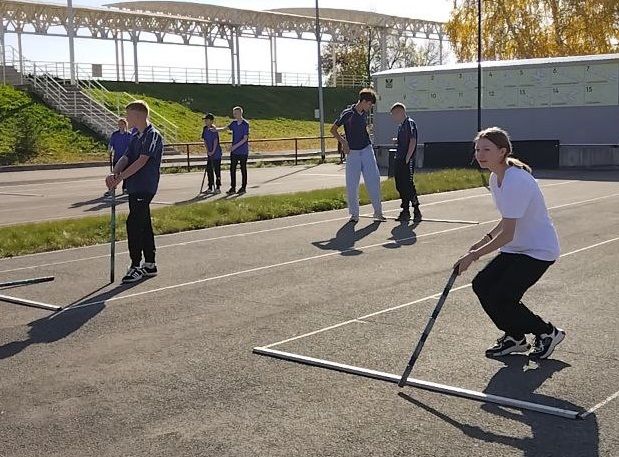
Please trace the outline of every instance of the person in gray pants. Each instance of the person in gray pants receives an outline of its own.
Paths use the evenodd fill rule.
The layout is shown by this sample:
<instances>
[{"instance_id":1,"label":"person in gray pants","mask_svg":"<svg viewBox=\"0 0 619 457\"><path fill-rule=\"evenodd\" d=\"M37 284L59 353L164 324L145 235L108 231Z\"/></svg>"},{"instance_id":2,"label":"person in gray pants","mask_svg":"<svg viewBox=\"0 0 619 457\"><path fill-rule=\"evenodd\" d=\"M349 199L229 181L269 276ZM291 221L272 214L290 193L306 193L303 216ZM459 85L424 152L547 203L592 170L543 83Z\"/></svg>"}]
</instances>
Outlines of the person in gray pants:
<instances>
[{"instance_id":1,"label":"person in gray pants","mask_svg":"<svg viewBox=\"0 0 619 457\"><path fill-rule=\"evenodd\" d=\"M367 129L367 114L376 102L376 94L372 89L366 88L360 91L357 103L345 109L332 126L330 130L332 134L342 146L346 159L346 180L348 207L352 222L357 222L359 218L359 185L361 174L363 174L364 181L372 202L374 213L374 221L385 221L382 211L380 180L380 176L374 152ZM340 126L344 126L345 138L338 132Z\"/></svg>"}]
</instances>

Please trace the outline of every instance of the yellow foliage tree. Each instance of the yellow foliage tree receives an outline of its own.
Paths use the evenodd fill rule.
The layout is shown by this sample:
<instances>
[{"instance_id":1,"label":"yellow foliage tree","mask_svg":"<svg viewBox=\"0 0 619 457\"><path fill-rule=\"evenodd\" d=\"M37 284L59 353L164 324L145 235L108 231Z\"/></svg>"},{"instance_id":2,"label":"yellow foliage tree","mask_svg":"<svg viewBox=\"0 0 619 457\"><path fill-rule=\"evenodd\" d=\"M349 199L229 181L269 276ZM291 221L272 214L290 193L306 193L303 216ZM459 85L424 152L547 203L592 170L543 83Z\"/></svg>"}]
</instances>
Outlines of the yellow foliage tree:
<instances>
[{"instance_id":1,"label":"yellow foliage tree","mask_svg":"<svg viewBox=\"0 0 619 457\"><path fill-rule=\"evenodd\" d=\"M492 60L612 53L619 52L619 0L484 0L482 8L482 39L483 59ZM471 61L477 58L477 0L461 0L456 2L446 29L451 41L456 58L460 61Z\"/></svg>"}]
</instances>

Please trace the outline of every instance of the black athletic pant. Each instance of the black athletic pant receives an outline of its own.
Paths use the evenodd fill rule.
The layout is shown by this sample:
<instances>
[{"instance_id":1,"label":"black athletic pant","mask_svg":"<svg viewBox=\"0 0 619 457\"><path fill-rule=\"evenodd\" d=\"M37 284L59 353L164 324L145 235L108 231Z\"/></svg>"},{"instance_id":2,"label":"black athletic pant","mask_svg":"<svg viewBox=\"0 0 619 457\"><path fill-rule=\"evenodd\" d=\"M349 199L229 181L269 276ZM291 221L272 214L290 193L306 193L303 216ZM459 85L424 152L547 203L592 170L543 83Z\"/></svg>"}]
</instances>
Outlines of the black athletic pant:
<instances>
[{"instance_id":1,"label":"black athletic pant","mask_svg":"<svg viewBox=\"0 0 619 457\"><path fill-rule=\"evenodd\" d=\"M419 203L417 193L413 180L414 172L413 158L408 164L402 159L396 158L394 165L394 174L396 187L402 201L401 206L404 210L408 210L411 204L418 207Z\"/></svg>"},{"instance_id":2,"label":"black athletic pant","mask_svg":"<svg viewBox=\"0 0 619 457\"><path fill-rule=\"evenodd\" d=\"M522 303L521 299L526 291L538 281L546 271L555 262L538 260L523 254L500 253L482 270L477 274L472 283L473 289L485 311L497 327L508 335L518 340L522 339L526 333L538 335L548 332L550 325L532 312Z\"/></svg>"},{"instance_id":3,"label":"black athletic pant","mask_svg":"<svg viewBox=\"0 0 619 457\"><path fill-rule=\"evenodd\" d=\"M131 261L131 266L136 267L140 266L143 253L145 262L155 263L155 244L149 205L155 195L143 193L133 193L129 195L129 213L126 222L128 245Z\"/></svg>"},{"instance_id":4,"label":"black athletic pant","mask_svg":"<svg viewBox=\"0 0 619 457\"><path fill-rule=\"evenodd\" d=\"M206 167L208 178L208 187L212 187L215 182L218 189L221 185L221 159L214 159L208 158Z\"/></svg>"},{"instance_id":5,"label":"black athletic pant","mask_svg":"<svg viewBox=\"0 0 619 457\"><path fill-rule=\"evenodd\" d=\"M247 184L247 161L248 157L246 156L231 155L231 164L230 168L231 176L231 187L236 189L236 174L237 164L240 164L241 173L242 177L242 188L245 189Z\"/></svg>"}]
</instances>

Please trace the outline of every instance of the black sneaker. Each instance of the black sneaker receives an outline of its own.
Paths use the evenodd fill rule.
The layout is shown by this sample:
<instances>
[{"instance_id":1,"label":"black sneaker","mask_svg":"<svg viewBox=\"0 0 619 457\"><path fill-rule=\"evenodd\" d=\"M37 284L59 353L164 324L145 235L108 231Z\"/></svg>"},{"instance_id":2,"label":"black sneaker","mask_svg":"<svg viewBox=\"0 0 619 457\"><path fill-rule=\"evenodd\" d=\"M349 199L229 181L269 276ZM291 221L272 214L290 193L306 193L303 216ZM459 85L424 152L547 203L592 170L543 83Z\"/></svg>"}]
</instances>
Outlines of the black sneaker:
<instances>
[{"instance_id":1,"label":"black sneaker","mask_svg":"<svg viewBox=\"0 0 619 457\"><path fill-rule=\"evenodd\" d=\"M396 219L398 221L408 221L411 219L411 215L409 211L407 210L402 210L399 215Z\"/></svg>"},{"instance_id":2,"label":"black sneaker","mask_svg":"<svg viewBox=\"0 0 619 457\"><path fill-rule=\"evenodd\" d=\"M122 279L122 283L133 283L139 281L143 279L144 275L142 271L139 267L130 267L126 274Z\"/></svg>"},{"instance_id":3,"label":"black sneaker","mask_svg":"<svg viewBox=\"0 0 619 457\"><path fill-rule=\"evenodd\" d=\"M422 219L422 215L420 211L418 206L414 206L413 209L413 218L414 222L420 222Z\"/></svg>"},{"instance_id":4,"label":"black sneaker","mask_svg":"<svg viewBox=\"0 0 619 457\"><path fill-rule=\"evenodd\" d=\"M143 274L143 276L148 277L152 277L157 276L158 272L157 267L155 263L149 263L145 262L140 268Z\"/></svg>"},{"instance_id":5,"label":"black sneaker","mask_svg":"<svg viewBox=\"0 0 619 457\"><path fill-rule=\"evenodd\" d=\"M227 195L231 195L236 193L236 189L232 187L226 192Z\"/></svg>"},{"instance_id":6,"label":"black sneaker","mask_svg":"<svg viewBox=\"0 0 619 457\"><path fill-rule=\"evenodd\" d=\"M536 359L544 359L549 357L553 352L556 346L564 340L566 333L564 330L552 326L552 330L548 333L535 336L534 346L533 350L529 354L530 357Z\"/></svg>"},{"instance_id":7,"label":"black sneaker","mask_svg":"<svg viewBox=\"0 0 619 457\"><path fill-rule=\"evenodd\" d=\"M246 193L246 189L245 187L241 187L236 194L241 195Z\"/></svg>"},{"instance_id":8,"label":"black sneaker","mask_svg":"<svg viewBox=\"0 0 619 457\"><path fill-rule=\"evenodd\" d=\"M531 346L527 342L525 337L518 341L514 338L510 336L505 334L497 340L495 344L491 347L487 349L485 353L487 357L498 357L503 356L509 354L513 352L525 352L529 350Z\"/></svg>"}]
</instances>

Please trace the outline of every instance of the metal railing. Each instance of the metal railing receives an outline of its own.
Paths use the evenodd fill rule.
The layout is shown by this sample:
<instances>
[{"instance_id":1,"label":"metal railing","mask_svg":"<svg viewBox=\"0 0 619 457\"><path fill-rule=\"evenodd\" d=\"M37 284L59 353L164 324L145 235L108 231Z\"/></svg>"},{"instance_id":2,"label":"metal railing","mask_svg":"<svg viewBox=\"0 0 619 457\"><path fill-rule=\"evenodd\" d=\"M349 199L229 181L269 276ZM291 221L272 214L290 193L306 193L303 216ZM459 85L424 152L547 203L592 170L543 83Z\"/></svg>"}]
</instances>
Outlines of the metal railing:
<instances>
[{"instance_id":1,"label":"metal railing","mask_svg":"<svg viewBox=\"0 0 619 457\"><path fill-rule=\"evenodd\" d=\"M193 67L145 66L138 66L138 82L164 82L214 84L232 84L232 78L230 69L208 69ZM273 75L268 71L240 70L240 85L306 86L317 87L318 83L318 76L314 73L280 72ZM135 81L135 68L131 65L126 65L123 71L114 64L75 63L76 72L80 74L82 79L95 79L113 81ZM335 76L322 76L329 86L350 87L355 87L367 85L367 76L339 74ZM40 64L44 64L50 73L59 78L64 79L70 79L70 64L66 62L41 61Z\"/></svg>"},{"instance_id":2,"label":"metal railing","mask_svg":"<svg viewBox=\"0 0 619 457\"><path fill-rule=\"evenodd\" d=\"M77 79L83 92L85 92L92 98L109 109L109 106L115 107L115 114L119 117L123 116L125 106L130 103L138 99L126 92L111 92L98 81L91 79L85 79L80 75ZM167 145L178 141L178 126L156 111L151 108L149 110L149 118L152 123L161 133Z\"/></svg>"},{"instance_id":3,"label":"metal railing","mask_svg":"<svg viewBox=\"0 0 619 457\"><path fill-rule=\"evenodd\" d=\"M49 65L35 62L28 60L11 46L5 46L2 50L2 59L4 64L13 68L18 72L22 84L27 82L36 93L62 113L87 125L96 131L107 136L114 130L116 116L103 105L81 92L80 87L73 87L65 81L57 78L49 69Z\"/></svg>"},{"instance_id":4,"label":"metal railing","mask_svg":"<svg viewBox=\"0 0 619 457\"><path fill-rule=\"evenodd\" d=\"M288 158L297 165L300 158L306 159L308 155L320 154L320 136L312 136L308 137L298 137L253 139L247 140L250 146L250 156L261 158L275 155L283 157L282 159ZM175 149L177 153L184 150L187 170L190 170L192 160L196 160L198 155L203 160L206 154L203 142L188 142L184 143L176 143L166 145ZM324 137L326 141L327 153L337 152L337 141L332 137ZM251 147L253 145L266 145L270 145L260 150ZM221 146L228 146L232 144L232 141L220 141Z\"/></svg>"},{"instance_id":5,"label":"metal railing","mask_svg":"<svg viewBox=\"0 0 619 457\"><path fill-rule=\"evenodd\" d=\"M128 103L136 99L125 92L116 96L116 102L117 112L115 113L106 106L107 102L117 94L110 93L99 81L90 78L91 74L84 74L83 69L76 65L76 86L71 86L70 82L58 75L56 63L42 62L33 62L19 55L18 51L11 46L0 48L2 54L3 72L6 67L13 67L20 77L20 84L29 83L35 92L62 113L84 123L102 135L109 136L116 129L121 103L123 108ZM154 125L161 131L166 143L175 143L178 139L178 127L173 123L152 109L149 116Z\"/></svg>"}]
</instances>

